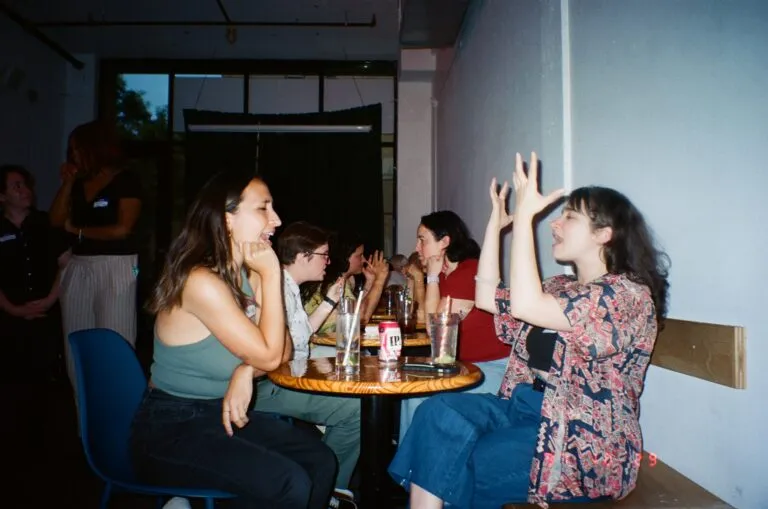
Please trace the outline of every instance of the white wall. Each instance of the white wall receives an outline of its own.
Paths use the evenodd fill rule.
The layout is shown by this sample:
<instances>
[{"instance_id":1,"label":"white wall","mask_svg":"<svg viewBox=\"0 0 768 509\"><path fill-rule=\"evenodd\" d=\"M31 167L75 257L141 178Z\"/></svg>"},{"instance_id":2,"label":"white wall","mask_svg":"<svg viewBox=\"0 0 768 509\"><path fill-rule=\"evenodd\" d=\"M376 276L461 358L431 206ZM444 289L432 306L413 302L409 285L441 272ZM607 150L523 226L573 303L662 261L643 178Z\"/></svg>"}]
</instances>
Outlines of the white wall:
<instances>
[{"instance_id":1,"label":"white wall","mask_svg":"<svg viewBox=\"0 0 768 509\"><path fill-rule=\"evenodd\" d=\"M18 69L25 75L16 90L8 87L7 83L0 83L0 164L19 164L24 166L35 176L37 183L38 206L42 209L47 209L58 186L59 166L64 158L61 141L62 124L66 94L66 72L67 63L38 41L25 33L4 16L0 16L0 76L11 69ZM36 93L36 100L30 100L29 93Z\"/></svg>"},{"instance_id":2,"label":"white wall","mask_svg":"<svg viewBox=\"0 0 768 509\"><path fill-rule=\"evenodd\" d=\"M734 506L745 509L768 507L764 461L768 448L763 431L767 416L768 375L758 362L768 357L761 285L768 277L764 262L768 209L762 196L768 184L764 163L768 158L768 66L764 55L768 42L768 4L758 0L707 1L701 0L588 0L524 0L513 2L487 1L475 4L437 96L439 101L437 185L439 207L455 209L480 236L488 213L487 184L492 175L510 175L514 152L538 150L544 164L543 189L599 183L625 192L644 212L672 260L670 317L746 326L747 330L747 391L734 390L651 366L642 400L642 423L646 449ZM549 257L548 236L541 239L544 274L560 271Z\"/></svg>"},{"instance_id":3,"label":"white wall","mask_svg":"<svg viewBox=\"0 0 768 509\"><path fill-rule=\"evenodd\" d=\"M535 149L543 160L542 171L543 187L548 190L562 185L562 89L559 0L526 0L511 2L476 2L470 7L460 42L449 64L441 64L435 86L435 94L438 99L436 200L438 209L452 209L461 216L480 243L490 209L487 187L494 175L501 181L511 178L516 151L527 154ZM542 271L546 276L559 271L548 249L542 252ZM551 237L546 226L539 235L546 240ZM504 262L505 272L508 262L507 251Z\"/></svg>"},{"instance_id":4,"label":"white wall","mask_svg":"<svg viewBox=\"0 0 768 509\"><path fill-rule=\"evenodd\" d=\"M397 251L408 256L415 248L416 230L422 216L432 211L432 124L432 83L435 66L435 58L430 50L403 50L401 53L397 111L398 133L397 160Z\"/></svg>"}]
</instances>

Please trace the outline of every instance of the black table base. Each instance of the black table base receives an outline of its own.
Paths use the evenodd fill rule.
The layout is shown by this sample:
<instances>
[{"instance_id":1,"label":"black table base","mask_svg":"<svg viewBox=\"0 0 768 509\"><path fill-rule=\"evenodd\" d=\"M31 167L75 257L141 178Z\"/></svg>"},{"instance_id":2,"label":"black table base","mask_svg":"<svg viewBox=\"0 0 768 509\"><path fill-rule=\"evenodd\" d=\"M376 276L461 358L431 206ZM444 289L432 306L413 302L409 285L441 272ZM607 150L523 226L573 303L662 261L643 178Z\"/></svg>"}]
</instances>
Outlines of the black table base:
<instances>
[{"instance_id":1,"label":"black table base","mask_svg":"<svg viewBox=\"0 0 768 509\"><path fill-rule=\"evenodd\" d=\"M361 398L361 452L359 465L361 486L360 493L360 509L392 509L392 497L399 488L386 471L394 455L396 447L393 443L395 405L400 405L401 398L389 395L367 395Z\"/></svg>"}]
</instances>

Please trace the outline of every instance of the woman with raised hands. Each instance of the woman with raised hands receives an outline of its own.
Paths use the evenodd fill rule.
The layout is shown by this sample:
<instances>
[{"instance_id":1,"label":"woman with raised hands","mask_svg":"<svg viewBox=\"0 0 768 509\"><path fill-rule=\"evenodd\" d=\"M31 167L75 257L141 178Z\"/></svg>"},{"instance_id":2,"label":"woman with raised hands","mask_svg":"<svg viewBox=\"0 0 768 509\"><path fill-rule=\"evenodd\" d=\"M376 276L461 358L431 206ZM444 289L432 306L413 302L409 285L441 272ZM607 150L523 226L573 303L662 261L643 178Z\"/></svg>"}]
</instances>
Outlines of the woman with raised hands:
<instances>
[{"instance_id":1,"label":"woman with raised hands","mask_svg":"<svg viewBox=\"0 0 768 509\"><path fill-rule=\"evenodd\" d=\"M508 503L536 503L543 507L555 502L579 502L624 497L635 488L642 449L639 421L639 401L655 340L667 312L667 257L655 246L650 230L641 213L622 193L603 187L579 187L568 196L562 214L552 222L554 258L574 268L575 276L561 275L540 281L532 232L536 217L556 203L563 195L562 189L544 196L537 190L538 160L533 153L528 176L518 153L514 176L515 206L509 289L499 284L499 233L513 221L505 209L506 184L499 193L494 180L491 188L492 208L478 270L477 305L494 312L498 337L513 347L499 395L447 394L432 397L419 407L412 425L390 467L390 474L410 491L411 507L422 509L441 508L446 503L459 508L497 508Z\"/></svg>"}]
</instances>

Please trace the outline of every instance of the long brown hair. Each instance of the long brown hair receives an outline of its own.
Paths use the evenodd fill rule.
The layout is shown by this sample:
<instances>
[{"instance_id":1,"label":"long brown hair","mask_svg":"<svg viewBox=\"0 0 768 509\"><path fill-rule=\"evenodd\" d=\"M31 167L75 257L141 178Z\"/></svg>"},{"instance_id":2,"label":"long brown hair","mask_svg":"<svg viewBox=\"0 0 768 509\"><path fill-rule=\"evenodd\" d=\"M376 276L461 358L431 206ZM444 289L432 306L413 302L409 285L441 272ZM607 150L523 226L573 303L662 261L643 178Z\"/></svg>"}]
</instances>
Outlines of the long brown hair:
<instances>
[{"instance_id":1,"label":"long brown hair","mask_svg":"<svg viewBox=\"0 0 768 509\"><path fill-rule=\"evenodd\" d=\"M67 158L73 163L73 144L75 145L80 156L82 168L79 168L84 176L92 175L107 167L113 167L119 164L122 158L121 146L116 127L112 124L100 120L96 120L77 126L70 134Z\"/></svg>"},{"instance_id":2,"label":"long brown hair","mask_svg":"<svg viewBox=\"0 0 768 509\"><path fill-rule=\"evenodd\" d=\"M246 297L239 284L241 276L239 268L233 267L232 248L226 222L226 213L236 213L242 199L242 193L252 180L257 179L254 175L241 172L225 171L217 174L207 182L190 208L181 232L173 242L167 254L164 268L146 308L151 313L155 314L182 305L182 292L191 271L198 267L205 267L218 274L225 282L241 307L246 308Z\"/></svg>"}]
</instances>

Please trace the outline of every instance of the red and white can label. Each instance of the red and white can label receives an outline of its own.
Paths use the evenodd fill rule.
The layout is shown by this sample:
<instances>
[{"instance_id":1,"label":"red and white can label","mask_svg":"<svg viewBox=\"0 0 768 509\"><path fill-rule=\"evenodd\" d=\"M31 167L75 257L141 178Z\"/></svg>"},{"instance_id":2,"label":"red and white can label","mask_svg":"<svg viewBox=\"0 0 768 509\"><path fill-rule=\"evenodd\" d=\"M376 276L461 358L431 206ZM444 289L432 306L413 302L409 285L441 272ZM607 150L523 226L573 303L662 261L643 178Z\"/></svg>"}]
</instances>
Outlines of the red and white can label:
<instances>
[{"instance_id":1,"label":"red and white can label","mask_svg":"<svg viewBox=\"0 0 768 509\"><path fill-rule=\"evenodd\" d=\"M396 362L400 356L402 345L402 338L400 328L397 322L391 321L387 321L379 323L379 332L380 346L378 356L380 362Z\"/></svg>"}]
</instances>

